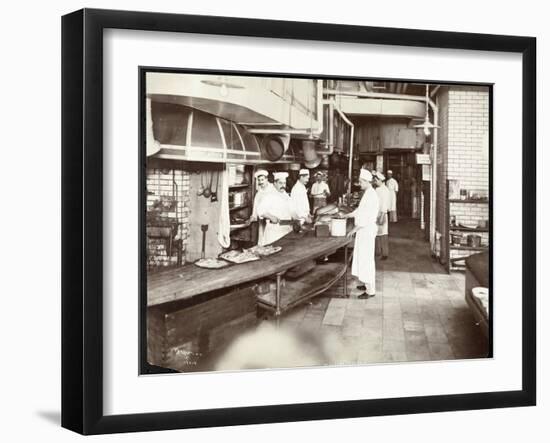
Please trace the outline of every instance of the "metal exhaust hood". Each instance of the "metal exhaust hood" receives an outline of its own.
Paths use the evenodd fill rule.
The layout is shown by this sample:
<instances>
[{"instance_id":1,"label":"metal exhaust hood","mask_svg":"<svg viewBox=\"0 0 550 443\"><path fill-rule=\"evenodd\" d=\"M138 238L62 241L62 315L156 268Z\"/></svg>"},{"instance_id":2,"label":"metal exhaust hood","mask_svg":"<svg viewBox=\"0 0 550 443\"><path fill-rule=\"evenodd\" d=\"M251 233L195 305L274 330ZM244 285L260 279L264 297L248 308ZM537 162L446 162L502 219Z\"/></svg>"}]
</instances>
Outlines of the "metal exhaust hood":
<instances>
[{"instance_id":1,"label":"metal exhaust hood","mask_svg":"<svg viewBox=\"0 0 550 443\"><path fill-rule=\"evenodd\" d=\"M152 158L186 161L225 163L259 164L274 163L290 163L299 162L301 153L289 148L277 162L272 162L264 153L261 146L261 139L247 131L244 127L235 123L196 109L174 104L157 102L153 102L146 108L151 111L147 116L147 126L152 132L152 137L147 137L147 143L157 143L156 149L146 150L155 153L147 157Z\"/></svg>"}]
</instances>

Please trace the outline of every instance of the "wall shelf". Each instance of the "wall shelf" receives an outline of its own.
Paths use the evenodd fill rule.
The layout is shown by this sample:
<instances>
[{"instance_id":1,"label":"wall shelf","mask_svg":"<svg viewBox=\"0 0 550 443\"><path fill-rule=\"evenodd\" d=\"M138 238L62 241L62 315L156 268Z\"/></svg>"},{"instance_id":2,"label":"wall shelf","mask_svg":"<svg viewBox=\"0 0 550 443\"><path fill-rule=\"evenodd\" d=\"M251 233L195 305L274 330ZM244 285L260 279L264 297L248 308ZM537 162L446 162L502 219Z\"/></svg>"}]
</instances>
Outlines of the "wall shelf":
<instances>
[{"instance_id":1,"label":"wall shelf","mask_svg":"<svg viewBox=\"0 0 550 443\"><path fill-rule=\"evenodd\" d=\"M454 245L451 241L451 232L464 233L463 235L468 235L468 233L490 233L489 228L483 228L477 227L473 228L457 225L453 226L450 222L453 211L468 211L472 208L465 209L464 207L460 208L460 204L466 204L489 205L490 199L473 199L469 198L463 199L449 198L449 180L447 180L446 187L446 193L447 199L445 219L444 224L446 227L443 236L443 241L446 245L443 255L447 273L460 267L456 261L461 261L470 255L479 252L488 250L489 246L487 245L476 247L464 245ZM462 251L466 254L462 257L451 257L451 251Z\"/></svg>"},{"instance_id":2,"label":"wall shelf","mask_svg":"<svg viewBox=\"0 0 550 443\"><path fill-rule=\"evenodd\" d=\"M464 246L462 245L458 246L450 244L449 247L451 249L458 250L477 251L483 251L488 249L488 246L473 247L469 246Z\"/></svg>"},{"instance_id":3,"label":"wall shelf","mask_svg":"<svg viewBox=\"0 0 550 443\"><path fill-rule=\"evenodd\" d=\"M448 228L452 231L472 232L485 232L485 233L489 232L488 228L472 228L457 226L452 226L452 225Z\"/></svg>"},{"instance_id":4,"label":"wall shelf","mask_svg":"<svg viewBox=\"0 0 550 443\"><path fill-rule=\"evenodd\" d=\"M485 200L467 199L464 200L460 199L449 199L449 203L456 203L475 204L487 204L489 203L489 199Z\"/></svg>"},{"instance_id":5,"label":"wall shelf","mask_svg":"<svg viewBox=\"0 0 550 443\"><path fill-rule=\"evenodd\" d=\"M237 184L229 185L229 189L235 189L246 188L250 186L250 184L248 183L243 183L241 184Z\"/></svg>"}]
</instances>

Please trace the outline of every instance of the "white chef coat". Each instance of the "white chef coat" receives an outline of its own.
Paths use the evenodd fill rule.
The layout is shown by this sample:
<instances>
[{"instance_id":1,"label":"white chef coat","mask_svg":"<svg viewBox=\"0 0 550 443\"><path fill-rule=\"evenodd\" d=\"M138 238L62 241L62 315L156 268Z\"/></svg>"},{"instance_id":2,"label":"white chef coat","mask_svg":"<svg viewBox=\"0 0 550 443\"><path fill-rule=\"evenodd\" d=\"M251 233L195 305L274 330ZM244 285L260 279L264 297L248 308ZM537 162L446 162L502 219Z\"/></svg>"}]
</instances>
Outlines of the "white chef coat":
<instances>
[{"instance_id":1,"label":"white chef coat","mask_svg":"<svg viewBox=\"0 0 550 443\"><path fill-rule=\"evenodd\" d=\"M293 187L290 195L292 202L294 211L297 217L301 219L306 219L310 214L310 206L307 194L307 190L305 186L301 181L297 181Z\"/></svg>"},{"instance_id":2,"label":"white chef coat","mask_svg":"<svg viewBox=\"0 0 550 443\"><path fill-rule=\"evenodd\" d=\"M259 203L257 211L258 217L265 218L268 214L276 217L280 220L289 220L296 217L292 207L292 203L290 197L286 192L274 190L273 192L266 193ZM281 225L277 223L271 223L267 218L263 238L259 238L258 243L260 246L269 245L292 231L292 225Z\"/></svg>"},{"instance_id":3,"label":"white chef coat","mask_svg":"<svg viewBox=\"0 0 550 443\"><path fill-rule=\"evenodd\" d=\"M327 183L323 181L319 182L314 182L311 188L311 194L313 197L318 196L324 195L324 191L326 191L329 193L331 192Z\"/></svg>"},{"instance_id":4,"label":"white chef coat","mask_svg":"<svg viewBox=\"0 0 550 443\"><path fill-rule=\"evenodd\" d=\"M311 194L313 198L313 211L315 212L317 208L326 206L327 202L327 198L324 191L327 191L330 195L330 190L328 184L323 181L319 182L314 182L311 189Z\"/></svg>"},{"instance_id":5,"label":"white chef coat","mask_svg":"<svg viewBox=\"0 0 550 443\"><path fill-rule=\"evenodd\" d=\"M253 208L252 215L255 219L258 219L258 207L261 201L266 194L270 192L276 192L275 188L274 188L273 184L268 182L266 186L262 189L263 188L258 188L254 198ZM264 224L259 222L258 233L258 244L262 244L262 239L264 235Z\"/></svg>"},{"instance_id":6,"label":"white chef coat","mask_svg":"<svg viewBox=\"0 0 550 443\"><path fill-rule=\"evenodd\" d=\"M385 184L383 184L375 189L379 199L379 212L383 212L385 215L385 221L383 225L378 225L378 231L377 235L388 235L388 214L390 203L390 192Z\"/></svg>"},{"instance_id":7,"label":"white chef coat","mask_svg":"<svg viewBox=\"0 0 550 443\"><path fill-rule=\"evenodd\" d=\"M254 198L252 217L256 217L258 216L257 209L260 202L263 197L269 192L275 191L273 184L268 182L266 186L263 189L258 187Z\"/></svg>"},{"instance_id":8,"label":"white chef coat","mask_svg":"<svg viewBox=\"0 0 550 443\"><path fill-rule=\"evenodd\" d=\"M376 191L371 187L365 191L360 201L358 208L353 212L355 220L355 226L359 228L356 233L353 255L352 274L365 284L367 294L375 294L375 240L378 230L376 220L379 210L379 200Z\"/></svg>"},{"instance_id":9,"label":"white chef coat","mask_svg":"<svg viewBox=\"0 0 550 443\"><path fill-rule=\"evenodd\" d=\"M390 192L390 200L389 211L396 211L396 194L399 190L399 186L397 181L392 177L393 178L389 178L386 182L386 186Z\"/></svg>"}]
</instances>

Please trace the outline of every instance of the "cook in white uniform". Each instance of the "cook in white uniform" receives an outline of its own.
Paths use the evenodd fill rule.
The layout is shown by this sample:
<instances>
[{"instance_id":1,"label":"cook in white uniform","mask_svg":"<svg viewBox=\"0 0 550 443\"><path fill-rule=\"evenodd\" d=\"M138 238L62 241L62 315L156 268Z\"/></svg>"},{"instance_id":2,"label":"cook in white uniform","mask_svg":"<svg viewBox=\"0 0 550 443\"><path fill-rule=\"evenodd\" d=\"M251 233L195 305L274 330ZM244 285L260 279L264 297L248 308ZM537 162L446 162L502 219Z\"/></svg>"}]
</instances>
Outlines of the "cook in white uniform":
<instances>
[{"instance_id":1,"label":"cook in white uniform","mask_svg":"<svg viewBox=\"0 0 550 443\"><path fill-rule=\"evenodd\" d=\"M256 193L254 198L253 209L252 214L249 220L251 222L258 221L258 207L261 201L266 194L275 190L272 184L268 180L268 171L263 169L259 169L254 174L256 181L257 188L256 189ZM261 244L264 233L264 223L260 223L258 229L258 243Z\"/></svg>"},{"instance_id":2,"label":"cook in white uniform","mask_svg":"<svg viewBox=\"0 0 550 443\"><path fill-rule=\"evenodd\" d=\"M383 174L379 172L373 172L374 180L373 184L379 199L379 211L377 223L378 225L378 230L376 240L376 254L382 256L382 260L387 260L389 253L388 228L388 212L390 201L390 192L384 182L385 178Z\"/></svg>"},{"instance_id":3,"label":"cook in white uniform","mask_svg":"<svg viewBox=\"0 0 550 443\"><path fill-rule=\"evenodd\" d=\"M298 219L302 220L308 223L311 223L310 206L306 186L309 180L309 170L305 169L301 169L299 173L299 178L293 187L290 194L293 206L294 211Z\"/></svg>"},{"instance_id":4,"label":"cook in white uniform","mask_svg":"<svg viewBox=\"0 0 550 443\"><path fill-rule=\"evenodd\" d=\"M323 207L327 205L327 199L330 195L330 190L328 184L324 180L324 175L322 172L318 172L315 174L316 178L316 182L312 185L310 193L313 198L313 211L320 207Z\"/></svg>"},{"instance_id":5,"label":"cook in white uniform","mask_svg":"<svg viewBox=\"0 0 550 443\"><path fill-rule=\"evenodd\" d=\"M364 192L358 207L352 212L346 215L345 218L355 217L355 227L348 235L356 234L353 254L352 275L356 276L361 283L357 288L365 291L357 298L364 299L375 297L375 240L378 230L376 222L377 216L379 212L379 200L377 195L371 184L372 179L372 175L367 169L361 169L359 181L361 188Z\"/></svg>"},{"instance_id":6,"label":"cook in white uniform","mask_svg":"<svg viewBox=\"0 0 550 443\"><path fill-rule=\"evenodd\" d=\"M263 238L259 239L258 245L262 246L271 244L292 231L292 225L281 225L278 221L285 220L297 219L290 197L286 192L286 179L289 173L283 172L273 172L275 191L266 193L258 204L257 213L258 217L266 219L266 223Z\"/></svg>"},{"instance_id":7,"label":"cook in white uniform","mask_svg":"<svg viewBox=\"0 0 550 443\"><path fill-rule=\"evenodd\" d=\"M386 182L386 186L390 192L390 204L389 208L390 218L390 222L397 222L397 212L396 207L397 197L397 193L399 190L399 186L397 181L393 178L393 174L391 170L387 171L388 178Z\"/></svg>"}]
</instances>

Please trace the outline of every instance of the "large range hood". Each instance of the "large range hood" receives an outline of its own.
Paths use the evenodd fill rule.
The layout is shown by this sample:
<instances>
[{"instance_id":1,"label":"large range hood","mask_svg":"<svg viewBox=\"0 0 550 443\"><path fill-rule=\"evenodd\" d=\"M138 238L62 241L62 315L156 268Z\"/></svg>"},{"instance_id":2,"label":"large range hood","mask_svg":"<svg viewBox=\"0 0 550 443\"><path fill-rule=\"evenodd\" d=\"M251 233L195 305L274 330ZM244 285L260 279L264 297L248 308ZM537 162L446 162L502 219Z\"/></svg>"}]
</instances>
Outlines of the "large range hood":
<instances>
[{"instance_id":1,"label":"large range hood","mask_svg":"<svg viewBox=\"0 0 550 443\"><path fill-rule=\"evenodd\" d=\"M196 109L175 104L151 101L148 100L147 111L147 126L149 132L147 138L147 154L149 158L189 161L228 163L259 164L274 163L273 159L264 148L261 138L249 132L242 126L230 121ZM291 144L275 163L289 163L300 162L303 154Z\"/></svg>"}]
</instances>

